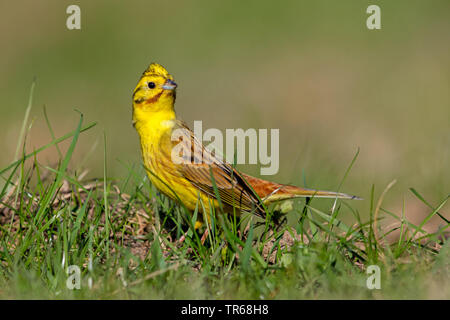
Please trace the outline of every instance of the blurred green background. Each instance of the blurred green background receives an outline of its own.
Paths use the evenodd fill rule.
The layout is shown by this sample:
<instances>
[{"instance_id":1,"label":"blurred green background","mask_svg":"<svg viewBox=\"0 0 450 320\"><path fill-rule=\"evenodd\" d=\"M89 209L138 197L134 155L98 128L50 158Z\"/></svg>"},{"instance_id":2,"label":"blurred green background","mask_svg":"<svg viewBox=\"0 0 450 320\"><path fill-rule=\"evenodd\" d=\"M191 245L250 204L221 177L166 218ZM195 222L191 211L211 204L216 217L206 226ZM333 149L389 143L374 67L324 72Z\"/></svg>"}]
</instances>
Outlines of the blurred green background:
<instances>
[{"instance_id":1,"label":"blurred green background","mask_svg":"<svg viewBox=\"0 0 450 320\"><path fill-rule=\"evenodd\" d=\"M45 104L57 137L75 128L79 116L74 109L84 112L86 122L98 121L98 126L82 135L71 167L89 155L82 167L89 169L89 177L101 177L103 173L103 131L107 138L108 170L110 176L119 178L125 176L126 164L140 165L139 141L131 122L131 94L143 70L153 61L161 63L173 74L178 86L176 113L191 126L194 120L203 120L203 128L280 128L280 170L276 176L266 178L280 182L333 190L337 188L358 147L361 153L341 190L369 199L372 183L378 196L391 180L399 181L386 198L387 206L398 213L405 201L410 211L428 211L409 195L408 187L415 187L434 205L448 194L450 183L449 161L450 129L450 1L298 1L64 1L2 1L0 5L0 114L1 168L13 159L33 77L38 78L31 117L33 124L26 147L30 151L52 140L42 112ZM382 30L368 30L366 9L371 3L381 6ZM72 3L81 7L81 30L68 30L66 9ZM57 160L56 148L41 154L38 159L43 164L55 164ZM245 171L258 175L258 166L246 166ZM369 205L367 200L354 205L367 211ZM442 213L448 214L448 205Z\"/></svg>"}]
</instances>

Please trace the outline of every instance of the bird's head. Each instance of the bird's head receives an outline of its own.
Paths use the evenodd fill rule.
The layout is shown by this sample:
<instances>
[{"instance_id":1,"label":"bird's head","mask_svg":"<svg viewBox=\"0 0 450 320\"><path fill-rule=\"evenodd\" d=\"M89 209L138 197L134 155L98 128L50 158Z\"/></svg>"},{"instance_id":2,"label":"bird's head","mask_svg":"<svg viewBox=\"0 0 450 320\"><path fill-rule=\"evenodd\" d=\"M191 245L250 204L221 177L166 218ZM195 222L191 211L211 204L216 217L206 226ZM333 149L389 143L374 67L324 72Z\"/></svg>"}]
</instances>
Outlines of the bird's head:
<instances>
[{"instance_id":1,"label":"bird's head","mask_svg":"<svg viewBox=\"0 0 450 320\"><path fill-rule=\"evenodd\" d=\"M143 112L149 112L153 113L161 111L166 111L173 110L174 100L175 102L177 84L175 83L173 78L164 67L156 63L151 63L149 67L143 73L133 93L133 108L135 112L137 108Z\"/></svg>"}]
</instances>

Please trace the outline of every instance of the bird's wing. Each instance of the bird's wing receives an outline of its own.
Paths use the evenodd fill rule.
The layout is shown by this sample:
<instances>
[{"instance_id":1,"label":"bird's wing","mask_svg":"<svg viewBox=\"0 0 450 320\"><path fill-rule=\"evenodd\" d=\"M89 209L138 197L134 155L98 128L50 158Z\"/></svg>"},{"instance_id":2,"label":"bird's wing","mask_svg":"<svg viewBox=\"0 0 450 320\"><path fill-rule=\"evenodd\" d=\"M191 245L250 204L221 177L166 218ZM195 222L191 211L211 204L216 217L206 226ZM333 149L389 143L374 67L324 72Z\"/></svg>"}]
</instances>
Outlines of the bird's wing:
<instances>
[{"instance_id":1,"label":"bird's wing","mask_svg":"<svg viewBox=\"0 0 450 320\"><path fill-rule=\"evenodd\" d=\"M177 148L176 153L179 157L177 160L177 167L180 174L199 190L212 198L217 199L213 184L215 184L222 203L246 212L253 212L260 216L264 216L265 212L260 203L257 195L242 175L228 163L219 159L199 141L185 123L178 120L174 129L178 131L174 134L179 139L173 139L174 135L172 133L173 144L173 148Z\"/></svg>"}]
</instances>

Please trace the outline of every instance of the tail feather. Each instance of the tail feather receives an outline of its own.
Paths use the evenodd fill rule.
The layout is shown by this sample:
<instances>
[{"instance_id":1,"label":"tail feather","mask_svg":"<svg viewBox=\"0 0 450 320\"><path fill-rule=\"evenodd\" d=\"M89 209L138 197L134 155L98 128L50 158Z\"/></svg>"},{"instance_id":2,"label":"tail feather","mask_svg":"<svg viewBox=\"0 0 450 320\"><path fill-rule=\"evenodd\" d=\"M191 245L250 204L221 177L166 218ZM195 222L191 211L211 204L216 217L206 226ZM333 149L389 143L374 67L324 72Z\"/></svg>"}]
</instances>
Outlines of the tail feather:
<instances>
[{"instance_id":1,"label":"tail feather","mask_svg":"<svg viewBox=\"0 0 450 320\"><path fill-rule=\"evenodd\" d=\"M303 197L326 198L335 198L355 200L362 200L362 198L344 193L329 191L319 190L297 187L296 186L279 184L257 178L244 174L243 175L246 180L252 187L264 203L270 203L295 198Z\"/></svg>"},{"instance_id":2,"label":"tail feather","mask_svg":"<svg viewBox=\"0 0 450 320\"><path fill-rule=\"evenodd\" d=\"M275 190L264 198L264 202L269 203L288 199L304 197L321 198L336 198L354 200L362 200L362 198L349 194L330 191L301 188L293 186L282 186L279 190Z\"/></svg>"}]
</instances>

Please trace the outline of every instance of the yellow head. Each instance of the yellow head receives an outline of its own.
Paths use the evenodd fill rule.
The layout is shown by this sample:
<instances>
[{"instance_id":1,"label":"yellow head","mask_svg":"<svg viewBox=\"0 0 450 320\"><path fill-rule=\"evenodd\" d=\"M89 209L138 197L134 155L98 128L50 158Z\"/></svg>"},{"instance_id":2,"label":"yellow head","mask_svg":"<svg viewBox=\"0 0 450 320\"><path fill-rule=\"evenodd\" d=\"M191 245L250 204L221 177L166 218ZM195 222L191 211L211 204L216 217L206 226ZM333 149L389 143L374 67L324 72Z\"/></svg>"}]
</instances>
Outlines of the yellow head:
<instances>
[{"instance_id":1,"label":"yellow head","mask_svg":"<svg viewBox=\"0 0 450 320\"><path fill-rule=\"evenodd\" d=\"M173 108L176 96L176 89L177 85L173 80L173 78L164 67L156 63L151 63L149 67L145 70L133 92L133 119L134 123L141 120L148 120L159 113L168 113L167 116L170 114L175 114Z\"/></svg>"}]
</instances>

